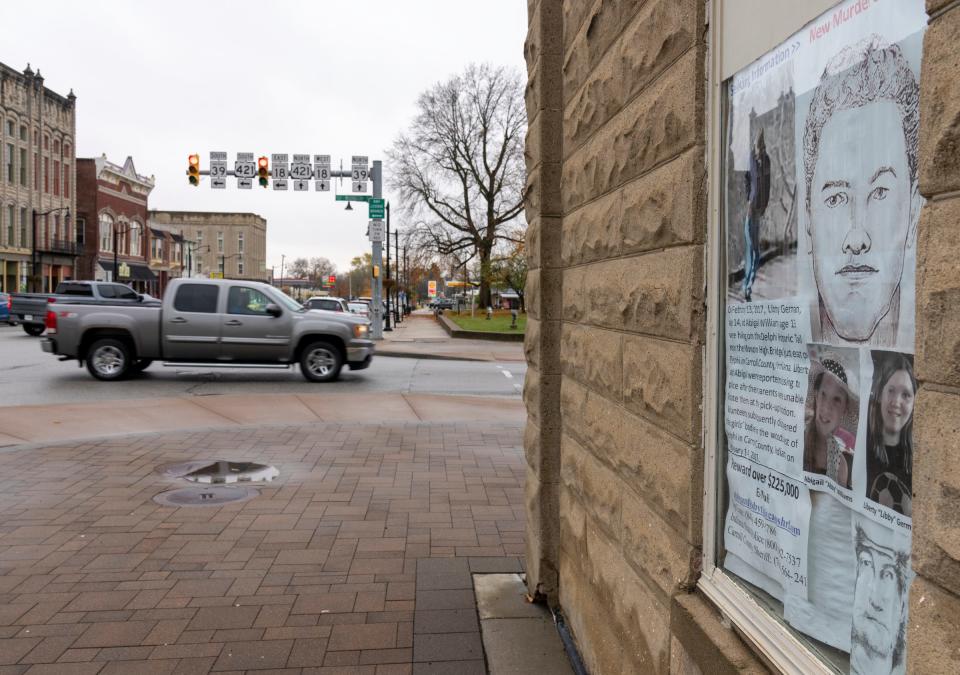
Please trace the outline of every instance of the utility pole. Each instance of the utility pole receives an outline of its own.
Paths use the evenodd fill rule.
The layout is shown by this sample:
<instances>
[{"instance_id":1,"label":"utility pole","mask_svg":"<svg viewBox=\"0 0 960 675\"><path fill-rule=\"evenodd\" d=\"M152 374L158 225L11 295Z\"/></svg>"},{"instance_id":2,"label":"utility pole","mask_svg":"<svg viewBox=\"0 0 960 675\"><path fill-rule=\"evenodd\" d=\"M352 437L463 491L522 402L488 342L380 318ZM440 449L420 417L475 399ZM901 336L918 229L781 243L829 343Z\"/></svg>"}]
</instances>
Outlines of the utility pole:
<instances>
[{"instance_id":1,"label":"utility pole","mask_svg":"<svg viewBox=\"0 0 960 675\"><path fill-rule=\"evenodd\" d=\"M394 230L394 243L396 278L397 282L394 287L394 299L395 323L399 323L402 319L403 313L400 307L400 290L401 268L401 260L399 254L399 230Z\"/></svg>"},{"instance_id":2,"label":"utility pole","mask_svg":"<svg viewBox=\"0 0 960 675\"><path fill-rule=\"evenodd\" d=\"M279 287L282 291L283 286L282 286L284 270L285 254L282 254L281 257L280 278Z\"/></svg>"},{"instance_id":3,"label":"utility pole","mask_svg":"<svg viewBox=\"0 0 960 675\"><path fill-rule=\"evenodd\" d=\"M373 282L372 287L373 300L372 315L371 338L375 340L383 340L383 333L382 276L378 273ZM373 198L382 199L382 160L374 160L372 167L372 176ZM372 264L378 271L382 265L382 242L375 240L372 244Z\"/></svg>"},{"instance_id":4,"label":"utility pole","mask_svg":"<svg viewBox=\"0 0 960 675\"><path fill-rule=\"evenodd\" d=\"M386 278L389 283L391 277L390 262L390 208L389 203L385 206L386 216ZM391 299L390 284L388 283L386 298L386 314L384 326L384 331L392 331L390 322L391 306Z\"/></svg>"}]
</instances>

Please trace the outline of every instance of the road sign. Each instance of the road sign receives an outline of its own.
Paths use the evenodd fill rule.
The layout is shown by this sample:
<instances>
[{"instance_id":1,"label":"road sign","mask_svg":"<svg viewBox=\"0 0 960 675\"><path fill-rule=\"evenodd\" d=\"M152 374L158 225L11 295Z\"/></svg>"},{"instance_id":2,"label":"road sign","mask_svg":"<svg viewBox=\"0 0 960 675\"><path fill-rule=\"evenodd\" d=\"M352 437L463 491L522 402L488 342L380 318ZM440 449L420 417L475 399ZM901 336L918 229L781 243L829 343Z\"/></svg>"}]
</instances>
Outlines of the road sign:
<instances>
[{"instance_id":1,"label":"road sign","mask_svg":"<svg viewBox=\"0 0 960 675\"><path fill-rule=\"evenodd\" d=\"M309 180L293 180L294 191L309 191Z\"/></svg>"},{"instance_id":2,"label":"road sign","mask_svg":"<svg viewBox=\"0 0 960 675\"><path fill-rule=\"evenodd\" d=\"M368 203L368 218L373 219L383 219L385 216L385 200L381 198L373 198Z\"/></svg>"},{"instance_id":3,"label":"road sign","mask_svg":"<svg viewBox=\"0 0 960 675\"><path fill-rule=\"evenodd\" d=\"M227 152L210 151L210 167L209 174L211 179L210 183L212 189L225 189L226 185L227 165Z\"/></svg>"},{"instance_id":4,"label":"road sign","mask_svg":"<svg viewBox=\"0 0 960 675\"><path fill-rule=\"evenodd\" d=\"M434 280L430 280L428 283L428 295L431 299L437 297L437 282Z\"/></svg>"},{"instance_id":5,"label":"road sign","mask_svg":"<svg viewBox=\"0 0 960 675\"><path fill-rule=\"evenodd\" d=\"M384 242L385 238L385 224L383 220L370 220L369 222L368 237L371 242Z\"/></svg>"},{"instance_id":6,"label":"road sign","mask_svg":"<svg viewBox=\"0 0 960 675\"><path fill-rule=\"evenodd\" d=\"M335 195L335 201L347 201L368 202L375 198L369 195Z\"/></svg>"},{"instance_id":7,"label":"road sign","mask_svg":"<svg viewBox=\"0 0 960 675\"><path fill-rule=\"evenodd\" d=\"M330 187L330 155L314 155L314 171L315 187L316 191L329 191Z\"/></svg>"},{"instance_id":8,"label":"road sign","mask_svg":"<svg viewBox=\"0 0 960 675\"><path fill-rule=\"evenodd\" d=\"M256 175L256 166L253 153L240 153L238 152L236 156L234 171L237 181L237 187L241 189L252 189L252 180Z\"/></svg>"},{"instance_id":9,"label":"road sign","mask_svg":"<svg viewBox=\"0 0 960 675\"><path fill-rule=\"evenodd\" d=\"M366 192L366 183L369 177L369 160L368 156L352 156L351 160L352 178L352 190L355 192Z\"/></svg>"},{"instance_id":10,"label":"road sign","mask_svg":"<svg viewBox=\"0 0 960 675\"><path fill-rule=\"evenodd\" d=\"M294 154L292 163L290 169L290 177L295 180L309 180L313 173L309 154Z\"/></svg>"},{"instance_id":11,"label":"road sign","mask_svg":"<svg viewBox=\"0 0 960 675\"><path fill-rule=\"evenodd\" d=\"M288 190L289 164L288 166L289 158L287 154L271 154L271 173L273 180L273 190Z\"/></svg>"},{"instance_id":12,"label":"road sign","mask_svg":"<svg viewBox=\"0 0 960 675\"><path fill-rule=\"evenodd\" d=\"M220 279L224 278L224 274L221 272L210 272L209 274L209 278L214 279Z\"/></svg>"}]
</instances>

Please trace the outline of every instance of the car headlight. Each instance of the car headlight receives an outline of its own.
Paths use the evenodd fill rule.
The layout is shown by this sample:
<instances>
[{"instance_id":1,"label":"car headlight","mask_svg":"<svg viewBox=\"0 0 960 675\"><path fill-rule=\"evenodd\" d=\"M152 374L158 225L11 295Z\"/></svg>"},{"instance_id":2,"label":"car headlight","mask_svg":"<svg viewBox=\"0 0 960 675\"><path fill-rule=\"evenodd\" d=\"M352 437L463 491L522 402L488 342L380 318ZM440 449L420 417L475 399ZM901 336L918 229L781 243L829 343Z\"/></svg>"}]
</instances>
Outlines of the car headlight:
<instances>
[{"instance_id":1,"label":"car headlight","mask_svg":"<svg viewBox=\"0 0 960 675\"><path fill-rule=\"evenodd\" d=\"M353 326L353 333L355 338L366 338L368 334L369 330L369 326L365 324L357 324Z\"/></svg>"}]
</instances>

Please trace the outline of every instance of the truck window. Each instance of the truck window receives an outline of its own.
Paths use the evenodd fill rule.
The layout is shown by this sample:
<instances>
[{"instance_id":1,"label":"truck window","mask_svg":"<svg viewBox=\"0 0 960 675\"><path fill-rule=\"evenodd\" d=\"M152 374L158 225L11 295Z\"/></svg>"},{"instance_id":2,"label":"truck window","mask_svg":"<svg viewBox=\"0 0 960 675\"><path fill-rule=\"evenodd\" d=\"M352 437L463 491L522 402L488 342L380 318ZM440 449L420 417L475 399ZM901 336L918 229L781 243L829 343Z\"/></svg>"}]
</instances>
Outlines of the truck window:
<instances>
[{"instance_id":1,"label":"truck window","mask_svg":"<svg viewBox=\"0 0 960 675\"><path fill-rule=\"evenodd\" d=\"M267 315L266 308L271 301L266 295L255 289L247 287L236 286L229 289L227 314L254 315Z\"/></svg>"},{"instance_id":2,"label":"truck window","mask_svg":"<svg viewBox=\"0 0 960 675\"><path fill-rule=\"evenodd\" d=\"M86 284L69 283L65 282L58 285L56 293L60 295L91 297L93 296L93 292L91 286Z\"/></svg>"},{"instance_id":3,"label":"truck window","mask_svg":"<svg viewBox=\"0 0 960 675\"><path fill-rule=\"evenodd\" d=\"M115 293L112 285L108 284L101 284L98 289L100 297L112 299L115 298Z\"/></svg>"},{"instance_id":4,"label":"truck window","mask_svg":"<svg viewBox=\"0 0 960 675\"><path fill-rule=\"evenodd\" d=\"M114 284L113 287L114 293L114 297L118 299L129 300L137 300L138 295L134 290L127 286L119 284Z\"/></svg>"},{"instance_id":5,"label":"truck window","mask_svg":"<svg viewBox=\"0 0 960 675\"><path fill-rule=\"evenodd\" d=\"M219 288L215 285L199 284L183 284L178 288L174 303L174 309L183 312L208 313L216 313Z\"/></svg>"}]
</instances>

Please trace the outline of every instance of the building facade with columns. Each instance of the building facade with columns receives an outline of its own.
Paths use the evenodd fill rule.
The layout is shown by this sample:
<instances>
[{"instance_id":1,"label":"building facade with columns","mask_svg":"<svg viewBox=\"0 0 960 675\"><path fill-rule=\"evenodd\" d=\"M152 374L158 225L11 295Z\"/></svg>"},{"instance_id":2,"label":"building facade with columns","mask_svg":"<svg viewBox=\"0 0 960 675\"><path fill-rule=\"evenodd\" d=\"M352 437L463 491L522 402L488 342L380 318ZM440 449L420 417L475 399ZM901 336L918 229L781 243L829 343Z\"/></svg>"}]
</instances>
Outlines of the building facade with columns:
<instances>
[{"instance_id":1,"label":"building facade with columns","mask_svg":"<svg viewBox=\"0 0 960 675\"><path fill-rule=\"evenodd\" d=\"M529 417L525 432L528 589L563 617L589 673L956 673L960 667L960 357L960 131L960 3L955 0L811 0L793 3L725 0L528 0L527 85L528 260L525 400Z\"/></svg>"},{"instance_id":2,"label":"building facade with columns","mask_svg":"<svg viewBox=\"0 0 960 675\"><path fill-rule=\"evenodd\" d=\"M245 213L175 211L152 210L149 214L150 228L182 237L184 275L208 277L214 276L270 282L272 276L266 266L266 242L267 220L256 214Z\"/></svg>"},{"instance_id":3,"label":"building facade with columns","mask_svg":"<svg viewBox=\"0 0 960 675\"><path fill-rule=\"evenodd\" d=\"M81 278L96 280L112 280L128 283L138 291L151 292L157 290L158 277L149 265L150 242L147 227L148 198L155 185L154 177L138 174L131 156L120 164L109 161L105 155L95 158L78 158L77 163L77 217L82 233L84 247L79 270Z\"/></svg>"},{"instance_id":4,"label":"building facade with columns","mask_svg":"<svg viewBox=\"0 0 960 675\"><path fill-rule=\"evenodd\" d=\"M76 211L75 180L76 98L72 91L65 97L45 87L43 75L29 66L22 72L0 63L0 290L7 292L34 290L50 291L62 280L76 277L75 265L80 248L74 224Z\"/></svg>"}]
</instances>

